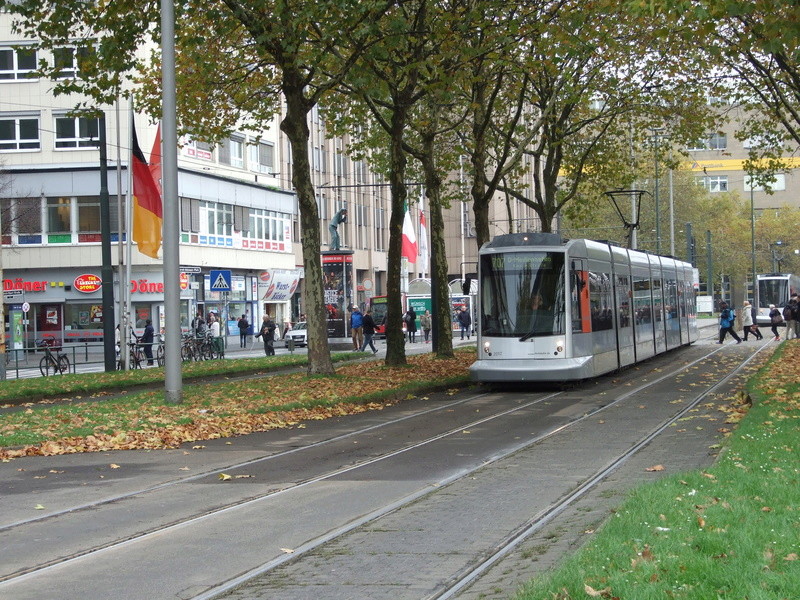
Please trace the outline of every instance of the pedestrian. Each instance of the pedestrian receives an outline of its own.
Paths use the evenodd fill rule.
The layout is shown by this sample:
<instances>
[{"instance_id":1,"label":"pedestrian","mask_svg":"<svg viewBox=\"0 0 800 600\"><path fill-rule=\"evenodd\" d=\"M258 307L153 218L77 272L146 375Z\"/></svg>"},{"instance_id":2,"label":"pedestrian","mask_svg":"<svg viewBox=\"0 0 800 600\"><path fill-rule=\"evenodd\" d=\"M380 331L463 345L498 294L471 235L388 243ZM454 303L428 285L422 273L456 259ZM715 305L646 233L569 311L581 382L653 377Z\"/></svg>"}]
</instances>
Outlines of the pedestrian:
<instances>
[{"instance_id":1,"label":"pedestrian","mask_svg":"<svg viewBox=\"0 0 800 600\"><path fill-rule=\"evenodd\" d=\"M358 307L354 305L351 310L350 323L352 339L355 351L359 351L362 349L364 341L363 326L363 316Z\"/></svg>"},{"instance_id":2,"label":"pedestrian","mask_svg":"<svg viewBox=\"0 0 800 600\"><path fill-rule=\"evenodd\" d=\"M196 315L191 324L192 331L193 335L197 338L201 338L205 336L207 329L206 319L204 318L202 310L198 310Z\"/></svg>"},{"instance_id":3,"label":"pedestrian","mask_svg":"<svg viewBox=\"0 0 800 600\"><path fill-rule=\"evenodd\" d=\"M223 346L221 334L222 334L221 325L215 313L211 312L209 317L210 321L210 325L209 327L211 334L213 348L217 356L221 357L223 353Z\"/></svg>"},{"instance_id":4,"label":"pedestrian","mask_svg":"<svg viewBox=\"0 0 800 600\"><path fill-rule=\"evenodd\" d=\"M793 337L798 337L796 333L797 320L796 320L798 313L797 298L793 295L789 302L783 310L783 318L786 324L786 328L785 339L789 339Z\"/></svg>"},{"instance_id":5,"label":"pedestrian","mask_svg":"<svg viewBox=\"0 0 800 600\"><path fill-rule=\"evenodd\" d=\"M152 347L154 340L154 328L152 325L151 319L147 319L146 322L143 334L140 339L140 343L142 344L145 356L147 359L147 364L152 367L153 363L153 358Z\"/></svg>"},{"instance_id":6,"label":"pedestrian","mask_svg":"<svg viewBox=\"0 0 800 600\"><path fill-rule=\"evenodd\" d=\"M719 339L718 344L722 344L727 334L730 333L732 337L736 340L738 345L742 340L734 330L733 327L735 323L735 312L728 307L727 303L721 301L720 306L719 333Z\"/></svg>"},{"instance_id":7,"label":"pedestrian","mask_svg":"<svg viewBox=\"0 0 800 600\"><path fill-rule=\"evenodd\" d=\"M269 314L265 314L262 319L262 324L258 334L256 334L256 337L261 337L264 345L265 356L275 356L274 343L274 334L276 329L276 325L271 319Z\"/></svg>"},{"instance_id":8,"label":"pedestrian","mask_svg":"<svg viewBox=\"0 0 800 600\"><path fill-rule=\"evenodd\" d=\"M466 334L466 339L469 340L471 331L471 317L467 309L466 305L463 305L457 315L457 320L461 328L461 340L464 340Z\"/></svg>"},{"instance_id":9,"label":"pedestrian","mask_svg":"<svg viewBox=\"0 0 800 600\"><path fill-rule=\"evenodd\" d=\"M237 324L240 331L240 348L246 348L247 344L246 342L247 338L248 331L250 326L249 321L247 320L245 315L242 315Z\"/></svg>"},{"instance_id":10,"label":"pedestrian","mask_svg":"<svg viewBox=\"0 0 800 600\"><path fill-rule=\"evenodd\" d=\"M754 333L754 337L757 337L752 330L753 322L753 318L751 310L751 305L749 301L745 300L743 304L741 315L742 315L743 337L743 341L748 341L750 333Z\"/></svg>"},{"instance_id":11,"label":"pedestrian","mask_svg":"<svg viewBox=\"0 0 800 600\"><path fill-rule=\"evenodd\" d=\"M757 310L755 306L750 306L751 319L753 323L751 327L751 332L755 335L757 340L763 340L763 335L760 331L757 320Z\"/></svg>"},{"instance_id":12,"label":"pedestrian","mask_svg":"<svg viewBox=\"0 0 800 600\"><path fill-rule=\"evenodd\" d=\"M794 334L795 338L800 338L800 298L797 294L793 294L790 303L793 308L793 312Z\"/></svg>"},{"instance_id":13,"label":"pedestrian","mask_svg":"<svg viewBox=\"0 0 800 600\"><path fill-rule=\"evenodd\" d=\"M426 310L424 314L420 318L420 324L422 328L424 335L424 342L429 344L429 339L430 333L432 326L432 318L429 310Z\"/></svg>"},{"instance_id":14,"label":"pedestrian","mask_svg":"<svg viewBox=\"0 0 800 600\"><path fill-rule=\"evenodd\" d=\"M365 351L368 344L372 350L373 354L377 354L378 351L373 342L373 338L375 334L375 329L376 325L372 316L371 310L368 308L362 319L362 324L364 340L360 349L361 353Z\"/></svg>"},{"instance_id":15,"label":"pedestrian","mask_svg":"<svg viewBox=\"0 0 800 600\"><path fill-rule=\"evenodd\" d=\"M774 336L774 340L777 341L781 340L778 330L778 326L783 324L783 319L780 311L776 308L774 304L769 305L770 310L769 315L771 327Z\"/></svg>"},{"instance_id":16,"label":"pedestrian","mask_svg":"<svg viewBox=\"0 0 800 600\"><path fill-rule=\"evenodd\" d=\"M416 323L416 314L414 310L410 307L404 315L403 320L406 325L406 329L409 343L415 343L416 341L417 324Z\"/></svg>"}]
</instances>

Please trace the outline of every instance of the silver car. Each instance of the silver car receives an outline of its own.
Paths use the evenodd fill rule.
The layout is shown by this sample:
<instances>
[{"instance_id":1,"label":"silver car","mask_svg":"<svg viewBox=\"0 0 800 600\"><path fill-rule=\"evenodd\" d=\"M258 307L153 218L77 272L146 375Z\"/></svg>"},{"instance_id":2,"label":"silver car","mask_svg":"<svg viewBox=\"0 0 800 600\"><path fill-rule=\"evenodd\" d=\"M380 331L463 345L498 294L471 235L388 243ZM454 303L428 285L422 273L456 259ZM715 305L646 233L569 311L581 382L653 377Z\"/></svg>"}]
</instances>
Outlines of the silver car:
<instances>
[{"instance_id":1,"label":"silver car","mask_svg":"<svg viewBox=\"0 0 800 600\"><path fill-rule=\"evenodd\" d=\"M289 338L294 341L295 346L301 346L305 347L307 344L307 322L298 322L292 326L292 328L285 333L284 338L288 343Z\"/></svg>"}]
</instances>

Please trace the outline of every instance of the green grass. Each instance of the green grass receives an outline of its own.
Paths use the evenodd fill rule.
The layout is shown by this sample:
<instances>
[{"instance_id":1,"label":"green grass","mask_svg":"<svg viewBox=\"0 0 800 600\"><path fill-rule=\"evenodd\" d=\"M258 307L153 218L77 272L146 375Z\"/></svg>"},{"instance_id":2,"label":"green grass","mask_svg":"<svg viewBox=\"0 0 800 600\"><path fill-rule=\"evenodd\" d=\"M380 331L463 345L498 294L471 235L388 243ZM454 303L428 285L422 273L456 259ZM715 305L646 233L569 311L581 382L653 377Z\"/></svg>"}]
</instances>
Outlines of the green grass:
<instances>
[{"instance_id":1,"label":"green grass","mask_svg":"<svg viewBox=\"0 0 800 600\"><path fill-rule=\"evenodd\" d=\"M783 352L779 350L768 365L747 385L755 404L727 443L717 464L705 471L677 475L636 489L587 546L553 572L529 582L515 598L519 600L576 600L590 597L590 588L605 598L637 600L785 600L800 598L800 401L800 378L791 376L776 380L769 371L783 368L780 363Z\"/></svg>"},{"instance_id":2,"label":"green grass","mask_svg":"<svg viewBox=\"0 0 800 600\"><path fill-rule=\"evenodd\" d=\"M17 403L61 396L71 396L91 394L103 391L110 391L127 389L133 386L142 386L164 382L164 368L150 368L138 370L72 374L26 379L8 380L0 383L0 403ZM274 371L305 366L308 362L306 354L300 354L230 360L191 362L182 364L182 377L186 381L199 378ZM356 358L363 358L363 354L350 352L332 354L332 361L339 362Z\"/></svg>"}]
</instances>

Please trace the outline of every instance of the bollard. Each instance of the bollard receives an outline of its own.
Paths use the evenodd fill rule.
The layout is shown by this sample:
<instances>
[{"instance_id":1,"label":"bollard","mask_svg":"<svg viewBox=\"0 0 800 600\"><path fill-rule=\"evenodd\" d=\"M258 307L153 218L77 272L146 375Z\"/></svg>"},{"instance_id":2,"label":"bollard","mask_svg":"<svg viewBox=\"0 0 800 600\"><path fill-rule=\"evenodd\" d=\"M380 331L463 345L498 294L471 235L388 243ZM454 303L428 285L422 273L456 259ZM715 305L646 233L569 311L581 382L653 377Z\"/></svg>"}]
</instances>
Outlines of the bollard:
<instances>
[{"instance_id":1,"label":"bollard","mask_svg":"<svg viewBox=\"0 0 800 600\"><path fill-rule=\"evenodd\" d=\"M294 339L290 337L286 339L286 346L288 350L292 353L294 352L295 346Z\"/></svg>"}]
</instances>

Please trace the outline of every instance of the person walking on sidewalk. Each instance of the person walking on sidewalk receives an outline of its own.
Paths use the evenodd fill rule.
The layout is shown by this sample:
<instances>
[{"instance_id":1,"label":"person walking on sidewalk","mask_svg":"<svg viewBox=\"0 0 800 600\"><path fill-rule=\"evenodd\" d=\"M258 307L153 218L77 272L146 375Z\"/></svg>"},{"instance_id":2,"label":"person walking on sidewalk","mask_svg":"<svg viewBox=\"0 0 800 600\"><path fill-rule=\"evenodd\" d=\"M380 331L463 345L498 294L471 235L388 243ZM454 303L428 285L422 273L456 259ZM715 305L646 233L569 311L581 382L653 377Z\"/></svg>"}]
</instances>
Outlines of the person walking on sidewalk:
<instances>
[{"instance_id":1,"label":"person walking on sidewalk","mask_svg":"<svg viewBox=\"0 0 800 600\"><path fill-rule=\"evenodd\" d=\"M465 334L468 341L470 338L471 320L471 316L468 311L466 306L462 306L457 316L457 320L461 328L461 340L464 340Z\"/></svg>"},{"instance_id":2,"label":"person walking on sidewalk","mask_svg":"<svg viewBox=\"0 0 800 600\"><path fill-rule=\"evenodd\" d=\"M417 330L416 317L417 319L416 313L413 308L409 308L403 317L404 323L405 321L408 340L409 343L416 343L416 334Z\"/></svg>"},{"instance_id":3,"label":"person walking on sidewalk","mask_svg":"<svg viewBox=\"0 0 800 600\"><path fill-rule=\"evenodd\" d=\"M150 319L147 319L143 334L140 340L148 365L150 366L154 365L152 347L154 340L154 328Z\"/></svg>"},{"instance_id":4,"label":"person walking on sidewalk","mask_svg":"<svg viewBox=\"0 0 800 600\"><path fill-rule=\"evenodd\" d=\"M364 341L359 351L364 352L368 344L372 350L373 354L377 354L378 351L373 342L373 338L375 334L375 329L376 325L372 316L371 310L367 309L366 314L363 315L362 323L364 339Z\"/></svg>"},{"instance_id":5,"label":"person walking on sidewalk","mask_svg":"<svg viewBox=\"0 0 800 600\"><path fill-rule=\"evenodd\" d=\"M271 319L269 314L264 314L261 327L256 337L261 337L263 342L266 356L271 356L275 355L274 344L274 334L276 327L275 323Z\"/></svg>"},{"instance_id":6,"label":"person walking on sidewalk","mask_svg":"<svg viewBox=\"0 0 800 600\"><path fill-rule=\"evenodd\" d=\"M355 351L360 351L363 347L364 340L363 327L363 316L358 307L354 305L351 310L350 323L353 344Z\"/></svg>"},{"instance_id":7,"label":"person walking on sidewalk","mask_svg":"<svg viewBox=\"0 0 800 600\"><path fill-rule=\"evenodd\" d=\"M430 333L432 326L432 317L429 310L426 310L424 314L420 318L420 324L422 328L424 335L424 342L429 344L429 339Z\"/></svg>"},{"instance_id":8,"label":"person walking on sidewalk","mask_svg":"<svg viewBox=\"0 0 800 600\"><path fill-rule=\"evenodd\" d=\"M240 331L240 348L246 348L246 345L248 330L250 326L249 321L247 320L245 315L242 315L237 324Z\"/></svg>"},{"instance_id":9,"label":"person walking on sidewalk","mask_svg":"<svg viewBox=\"0 0 800 600\"><path fill-rule=\"evenodd\" d=\"M738 335L733 328L735 321L735 313L725 302L721 302L720 309L721 309L719 323L720 331L718 344L722 344L728 332L736 340L738 344L742 342L741 338Z\"/></svg>"}]
</instances>

